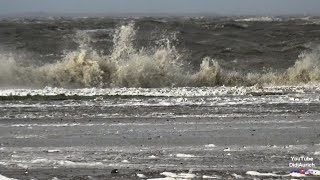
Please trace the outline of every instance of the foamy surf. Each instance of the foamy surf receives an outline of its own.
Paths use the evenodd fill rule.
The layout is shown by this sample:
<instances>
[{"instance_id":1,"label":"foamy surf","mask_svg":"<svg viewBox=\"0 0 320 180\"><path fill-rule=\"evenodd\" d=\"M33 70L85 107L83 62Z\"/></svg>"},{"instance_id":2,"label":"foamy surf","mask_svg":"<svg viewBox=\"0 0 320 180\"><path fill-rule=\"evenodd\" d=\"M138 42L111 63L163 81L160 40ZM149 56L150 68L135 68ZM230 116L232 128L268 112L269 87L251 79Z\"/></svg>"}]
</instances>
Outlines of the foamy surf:
<instances>
[{"instance_id":1,"label":"foamy surf","mask_svg":"<svg viewBox=\"0 0 320 180\"><path fill-rule=\"evenodd\" d=\"M195 71L191 71L185 68L186 65L183 59L185 55L180 53L171 43L169 38L159 40L158 46L150 48L146 48L136 49L133 44L136 34L134 22L129 24L120 26L115 32L113 36L113 49L109 55L102 55L90 47L90 37L86 31L77 34L78 39L75 39L79 45L79 50L67 53L62 59L55 63L42 66L27 66L17 63L14 56L1 54L0 58L2 65L0 68L0 82L3 87L17 86L28 87L44 87L44 86L73 88L98 87L143 87L147 88L170 87L182 87L187 86L191 87L214 86L247 86L298 85L313 84L318 85L320 82L319 48L315 48L313 52L307 53L302 53L294 65L283 72L270 71L245 73L240 71L230 70L221 67L216 59L209 57L204 58L199 68Z\"/></svg>"},{"instance_id":2,"label":"foamy surf","mask_svg":"<svg viewBox=\"0 0 320 180\"><path fill-rule=\"evenodd\" d=\"M28 161L24 160L13 160L10 162L0 162L1 165L5 166L9 166L15 165L21 168L28 169L38 168L45 167L52 167L59 168L57 167L74 168L96 168L111 167L109 166L111 165L100 162L76 162L67 160L63 160L43 158L36 158L31 160L29 159ZM1 177L0 180L2 180Z\"/></svg>"},{"instance_id":3,"label":"foamy surf","mask_svg":"<svg viewBox=\"0 0 320 180\"><path fill-rule=\"evenodd\" d=\"M176 154L176 157L179 158L196 158L196 156L191 154L185 154L180 153Z\"/></svg>"},{"instance_id":4,"label":"foamy surf","mask_svg":"<svg viewBox=\"0 0 320 180\"><path fill-rule=\"evenodd\" d=\"M257 17L251 17L240 19L236 19L235 21L251 22L271 22L278 21L282 21L282 19L278 17L265 16L259 17L259 16Z\"/></svg>"},{"instance_id":5,"label":"foamy surf","mask_svg":"<svg viewBox=\"0 0 320 180\"><path fill-rule=\"evenodd\" d=\"M10 178L9 178L0 174L0 180L16 180L18 179Z\"/></svg>"},{"instance_id":6,"label":"foamy surf","mask_svg":"<svg viewBox=\"0 0 320 180\"><path fill-rule=\"evenodd\" d=\"M284 86L262 87L253 86L249 87L227 87L223 86L219 87L203 87L195 88L189 87L167 88L86 88L76 89L54 88L48 87L41 89L17 89L19 88L12 89L8 88L4 89L0 89L0 96L4 97L17 96L21 97L26 96L59 96L57 95L66 96L81 96L85 97L104 96L128 96L135 97L133 96L156 97L197 97L230 96L241 96L246 95L259 96L274 95L301 94L316 93L320 92L320 86Z\"/></svg>"},{"instance_id":7,"label":"foamy surf","mask_svg":"<svg viewBox=\"0 0 320 180\"><path fill-rule=\"evenodd\" d=\"M320 174L318 170L310 170L309 169L310 173L303 174L294 172L289 174L283 174L269 173L263 173L256 171L248 171L247 170L246 175L258 177L270 177L277 178L275 177L282 178L286 177L301 178L317 178L317 176L320 176Z\"/></svg>"},{"instance_id":8,"label":"foamy surf","mask_svg":"<svg viewBox=\"0 0 320 180\"><path fill-rule=\"evenodd\" d=\"M162 178L158 178L148 179L151 180L179 180L177 179L182 180L189 180L193 179L197 177L195 174L189 173L178 173L178 174L170 172L163 172L159 174L166 177Z\"/></svg>"}]
</instances>

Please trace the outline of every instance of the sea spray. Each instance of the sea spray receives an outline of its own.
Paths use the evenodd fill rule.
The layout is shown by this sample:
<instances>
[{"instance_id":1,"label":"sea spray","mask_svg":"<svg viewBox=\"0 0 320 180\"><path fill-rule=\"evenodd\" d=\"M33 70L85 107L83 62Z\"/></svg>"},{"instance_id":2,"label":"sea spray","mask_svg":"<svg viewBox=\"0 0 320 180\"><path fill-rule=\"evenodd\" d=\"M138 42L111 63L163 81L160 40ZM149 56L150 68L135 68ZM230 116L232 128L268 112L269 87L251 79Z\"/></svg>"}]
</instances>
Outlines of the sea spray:
<instances>
[{"instance_id":1,"label":"sea spray","mask_svg":"<svg viewBox=\"0 0 320 180\"><path fill-rule=\"evenodd\" d=\"M320 47L316 49L311 53L306 54L306 53L301 54L299 58L293 67L289 68L285 74L285 79L287 79L290 84L294 85L298 84L315 83L319 83L320 81Z\"/></svg>"},{"instance_id":2,"label":"sea spray","mask_svg":"<svg viewBox=\"0 0 320 180\"><path fill-rule=\"evenodd\" d=\"M137 50L133 47L133 42L135 33L134 24L132 22L126 26L121 26L116 32L114 36L114 46L110 57L105 60L115 68L111 77L111 84L106 84L107 86L136 87L162 87L174 85L183 85L183 71L180 63L178 63L180 55L175 49L174 47L169 44L155 48L144 48Z\"/></svg>"},{"instance_id":3,"label":"sea spray","mask_svg":"<svg viewBox=\"0 0 320 180\"><path fill-rule=\"evenodd\" d=\"M136 25L132 22L125 25L119 26L115 31L113 37L113 47L109 55L102 55L92 49L90 43L92 39L86 32L77 32L76 37L76 41L79 45L79 49L75 51L67 53L63 58L55 63L38 67L30 66L24 66L16 62L13 55L0 55L1 62L0 73L0 83L2 87L11 86L40 87L50 86L55 87L80 88L87 87L143 87L147 88L158 87L191 86L189 87L210 86L248 86L259 85L263 86L282 85L320 84L320 66L319 62L320 56L320 48L315 48L313 52L307 53L302 53L294 65L283 72L279 72L269 71L261 73L257 72L247 73L225 69L219 65L218 60L205 56L197 72L190 72L185 68L183 59L184 55L178 52L171 43L169 38L163 38L159 40L156 47L146 47L139 49L134 48L134 42L136 34Z\"/></svg>"}]
</instances>

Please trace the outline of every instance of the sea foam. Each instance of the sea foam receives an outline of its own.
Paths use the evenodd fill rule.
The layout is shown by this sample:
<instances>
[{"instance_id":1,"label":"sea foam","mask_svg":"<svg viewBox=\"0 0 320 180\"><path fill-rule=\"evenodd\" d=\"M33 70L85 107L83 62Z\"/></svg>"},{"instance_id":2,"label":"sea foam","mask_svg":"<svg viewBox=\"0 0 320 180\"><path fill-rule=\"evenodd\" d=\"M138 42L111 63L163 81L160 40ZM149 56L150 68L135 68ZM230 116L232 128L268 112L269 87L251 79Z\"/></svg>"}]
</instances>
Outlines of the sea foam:
<instances>
[{"instance_id":1,"label":"sea foam","mask_svg":"<svg viewBox=\"0 0 320 180\"><path fill-rule=\"evenodd\" d=\"M171 87L177 87L226 86L252 86L256 85L261 86L320 84L320 48L315 48L313 52L301 54L294 65L283 72L278 72L272 71L247 73L226 69L220 66L217 60L210 57L205 57L197 71L191 71L186 68L183 59L184 55L178 52L175 47L170 43L170 39L161 40L159 46L137 49L133 46L136 34L135 24L132 22L126 25L123 25L117 28L113 36L113 49L109 55L101 55L89 46L90 37L87 32L78 33L77 36L79 47L77 51L67 53L61 60L55 63L42 66L25 66L15 60L14 56L0 54L0 60L2 64L0 68L0 83L2 87L43 87L47 86L56 87L75 88L96 87L101 88L112 87L141 87L148 88Z\"/></svg>"}]
</instances>

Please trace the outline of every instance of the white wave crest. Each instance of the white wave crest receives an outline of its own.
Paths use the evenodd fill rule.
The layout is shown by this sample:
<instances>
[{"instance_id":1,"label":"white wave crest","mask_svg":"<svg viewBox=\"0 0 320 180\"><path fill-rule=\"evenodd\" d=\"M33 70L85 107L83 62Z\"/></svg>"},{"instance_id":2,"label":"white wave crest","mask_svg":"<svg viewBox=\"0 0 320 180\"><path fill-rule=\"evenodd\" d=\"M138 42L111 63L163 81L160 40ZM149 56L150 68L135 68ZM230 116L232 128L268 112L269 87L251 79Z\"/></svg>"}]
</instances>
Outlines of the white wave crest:
<instances>
[{"instance_id":1,"label":"white wave crest","mask_svg":"<svg viewBox=\"0 0 320 180\"><path fill-rule=\"evenodd\" d=\"M240 19L234 20L236 21L251 22L271 22L278 21L282 21L282 19L277 17L264 16L262 17L251 17Z\"/></svg>"},{"instance_id":2,"label":"white wave crest","mask_svg":"<svg viewBox=\"0 0 320 180\"><path fill-rule=\"evenodd\" d=\"M221 67L216 60L209 57L204 58L198 72L191 72L183 68L183 55L178 52L175 47L171 45L170 40L166 39L159 47L135 49L133 43L136 33L134 23L129 23L118 28L115 33L113 38L114 46L110 55L101 55L94 50L90 48L90 37L83 33L77 34L79 46L79 50L66 54L62 60L52 64L48 64L40 67L24 66L16 62L12 55L0 55L0 60L2 64L0 68L0 84L4 87L12 86L35 87L43 87L47 86L73 88L96 87L142 87L149 88L187 86L191 87L208 86L250 86L257 85L261 86L280 85L293 85L316 84L320 84L320 48L316 48L312 53L305 53L300 56L294 66L283 72L249 73L227 70Z\"/></svg>"}]
</instances>

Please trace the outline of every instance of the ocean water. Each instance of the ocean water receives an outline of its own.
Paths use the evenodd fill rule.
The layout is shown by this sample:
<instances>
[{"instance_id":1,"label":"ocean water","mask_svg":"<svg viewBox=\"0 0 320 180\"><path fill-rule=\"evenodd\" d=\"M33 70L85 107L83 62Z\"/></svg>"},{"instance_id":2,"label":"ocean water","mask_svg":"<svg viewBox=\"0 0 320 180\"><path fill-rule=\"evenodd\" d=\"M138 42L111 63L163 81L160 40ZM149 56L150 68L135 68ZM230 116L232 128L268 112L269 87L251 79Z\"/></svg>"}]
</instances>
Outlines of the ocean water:
<instances>
[{"instance_id":1,"label":"ocean water","mask_svg":"<svg viewBox=\"0 0 320 180\"><path fill-rule=\"evenodd\" d=\"M70 19L64 18L42 19L1 19L1 65L0 77L1 87L21 87L42 88L48 86L52 87L75 88L97 87L101 88L124 87L134 87L153 88L164 87L239 86L251 86L294 85L315 84L319 82L319 49L318 42L319 30L318 18L304 18L256 17L246 18L235 17L231 18L147 18L134 19L126 18L121 19L103 18Z\"/></svg>"},{"instance_id":2,"label":"ocean water","mask_svg":"<svg viewBox=\"0 0 320 180\"><path fill-rule=\"evenodd\" d=\"M150 178L186 179L203 178L221 179L230 178L252 178L287 179L300 175L289 173L294 169L288 166L291 156L302 156L314 157L314 164L319 164L320 66L320 19L316 17L136 17L121 18L101 17L74 18L68 17L36 18L0 18L0 141L0 174L15 178L25 177L18 172L27 169L34 172L27 178L66 178L69 174L62 168L108 169L113 168L133 170L118 178L109 173L100 177L121 179ZM96 176L93 171L86 174L74 172L71 177ZM54 168L62 171L47 173L46 169ZM137 169L141 169L133 178L131 174Z\"/></svg>"}]
</instances>

